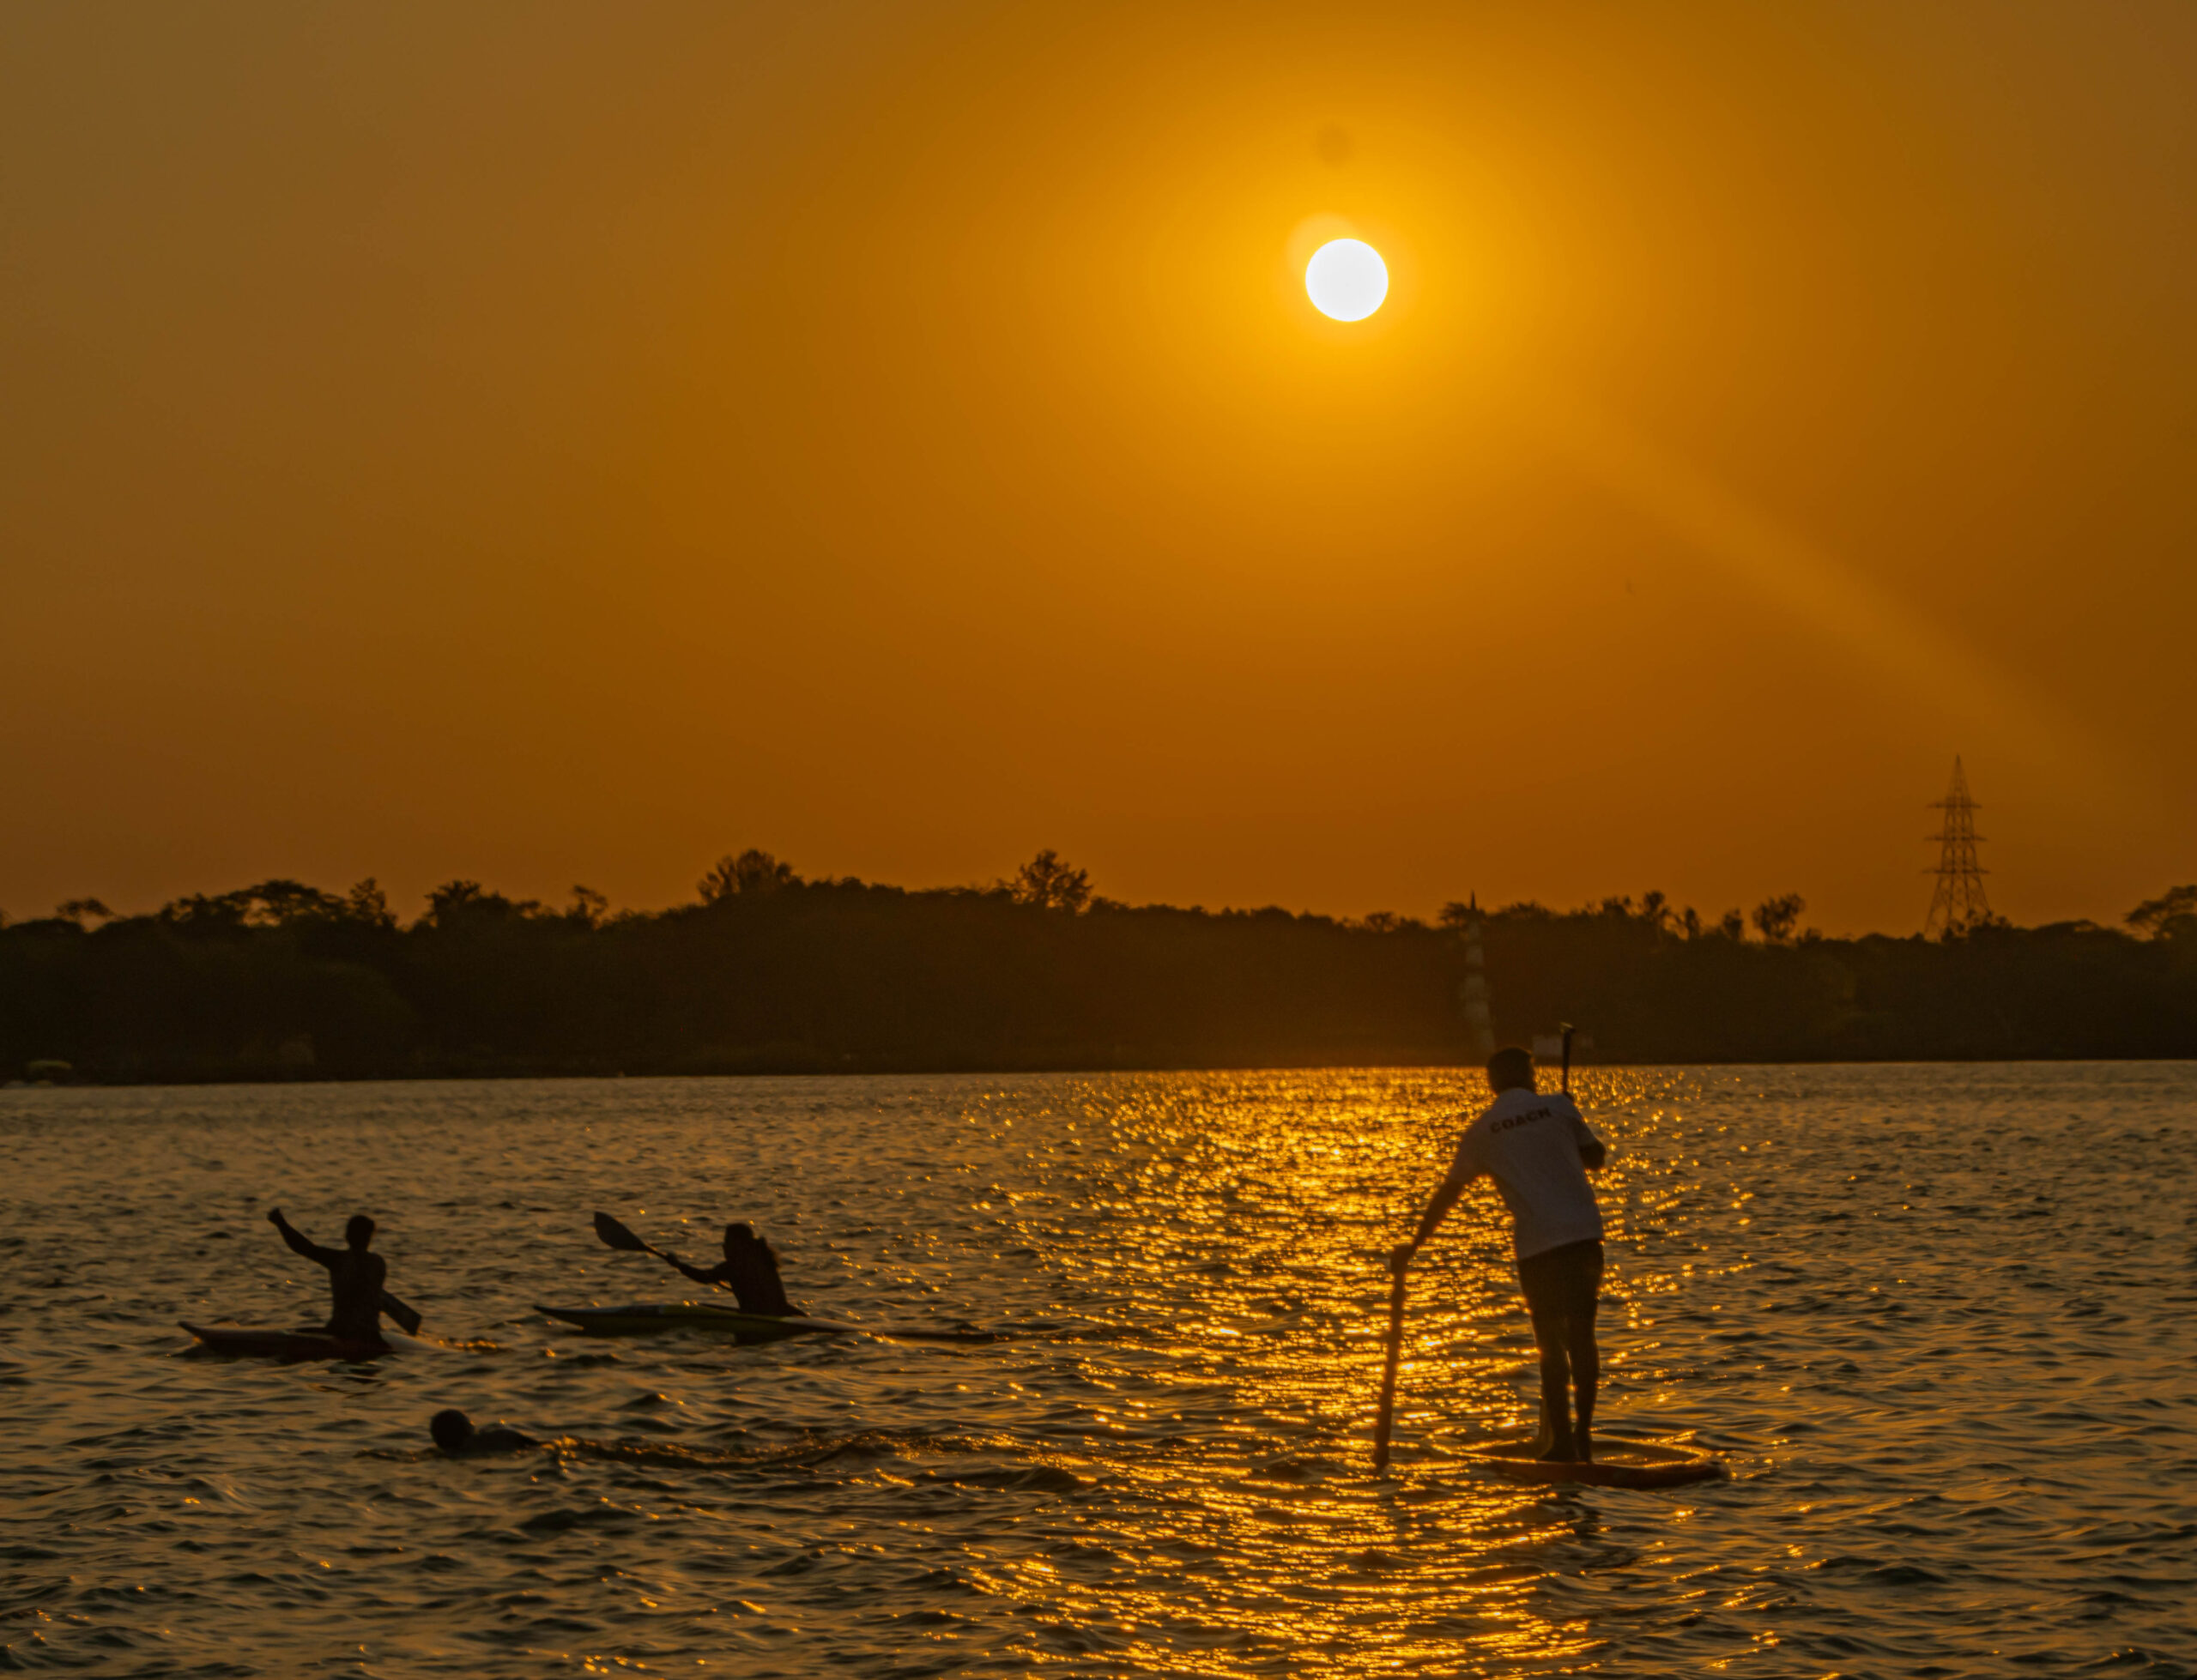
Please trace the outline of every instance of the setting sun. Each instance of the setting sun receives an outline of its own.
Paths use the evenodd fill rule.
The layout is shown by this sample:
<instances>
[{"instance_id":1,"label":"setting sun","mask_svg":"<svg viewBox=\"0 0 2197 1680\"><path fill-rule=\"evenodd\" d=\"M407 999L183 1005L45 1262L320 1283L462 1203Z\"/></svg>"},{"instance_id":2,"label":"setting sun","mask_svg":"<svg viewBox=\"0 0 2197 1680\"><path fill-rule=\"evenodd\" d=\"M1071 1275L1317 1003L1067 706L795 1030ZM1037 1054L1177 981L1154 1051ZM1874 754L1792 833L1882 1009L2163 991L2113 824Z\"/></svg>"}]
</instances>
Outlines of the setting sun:
<instances>
[{"instance_id":1,"label":"setting sun","mask_svg":"<svg viewBox=\"0 0 2197 1680\"><path fill-rule=\"evenodd\" d=\"M1354 322L1369 317L1381 306L1389 289L1389 272L1379 253L1365 242L1353 239L1337 239L1322 245L1312 256L1305 272L1306 292L1313 304L1322 313L1338 321Z\"/></svg>"},{"instance_id":2,"label":"setting sun","mask_svg":"<svg viewBox=\"0 0 2197 1680\"><path fill-rule=\"evenodd\" d=\"M9 1670L603 1676L635 1670L1270 1676L1902 1672L2197 1675L2190 1543L2197 1363L2159 1356L2190 1308L2197 1096L2197 2L1184 0L127 6L0 0L0 1211Z\"/></svg>"}]
</instances>

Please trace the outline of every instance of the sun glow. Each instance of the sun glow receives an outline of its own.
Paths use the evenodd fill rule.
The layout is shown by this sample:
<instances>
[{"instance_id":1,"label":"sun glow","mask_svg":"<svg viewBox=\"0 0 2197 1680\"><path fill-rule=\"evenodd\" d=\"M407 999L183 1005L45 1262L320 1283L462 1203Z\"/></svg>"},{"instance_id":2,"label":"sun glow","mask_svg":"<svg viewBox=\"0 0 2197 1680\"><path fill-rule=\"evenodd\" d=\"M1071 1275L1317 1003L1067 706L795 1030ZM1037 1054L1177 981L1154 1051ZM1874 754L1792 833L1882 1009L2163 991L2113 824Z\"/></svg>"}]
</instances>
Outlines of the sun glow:
<instances>
[{"instance_id":1,"label":"sun glow","mask_svg":"<svg viewBox=\"0 0 2197 1680\"><path fill-rule=\"evenodd\" d=\"M1389 274L1380 253L1361 240L1346 238L1328 241L1314 253L1305 270L1305 287L1311 302L1322 313L1338 321L1354 322L1369 317L1380 307L1389 291Z\"/></svg>"}]
</instances>

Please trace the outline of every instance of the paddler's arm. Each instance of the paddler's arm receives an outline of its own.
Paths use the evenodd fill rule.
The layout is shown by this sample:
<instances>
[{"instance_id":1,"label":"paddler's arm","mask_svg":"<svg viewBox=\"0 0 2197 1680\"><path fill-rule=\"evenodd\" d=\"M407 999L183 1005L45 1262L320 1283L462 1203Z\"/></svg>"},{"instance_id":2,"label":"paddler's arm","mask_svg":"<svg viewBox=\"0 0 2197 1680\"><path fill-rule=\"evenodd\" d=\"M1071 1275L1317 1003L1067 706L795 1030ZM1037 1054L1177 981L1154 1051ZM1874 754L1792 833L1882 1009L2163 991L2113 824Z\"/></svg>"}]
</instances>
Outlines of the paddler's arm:
<instances>
[{"instance_id":1,"label":"paddler's arm","mask_svg":"<svg viewBox=\"0 0 2197 1680\"><path fill-rule=\"evenodd\" d=\"M725 1281L723 1274L725 1269L723 1266L707 1270L693 1266L673 1256L664 1255L669 1263L691 1280L707 1285L723 1285Z\"/></svg>"},{"instance_id":2,"label":"paddler's arm","mask_svg":"<svg viewBox=\"0 0 2197 1680\"><path fill-rule=\"evenodd\" d=\"M1390 1266L1393 1271L1401 1272L1419 1249L1430 1239L1445 1215L1459 1200L1474 1174L1461 1176L1453 1172L1437 1189L1425 1209L1413 1239L1391 1252Z\"/></svg>"},{"instance_id":3,"label":"paddler's arm","mask_svg":"<svg viewBox=\"0 0 2197 1680\"><path fill-rule=\"evenodd\" d=\"M268 1218L275 1224L285 1242L294 1253L327 1266L332 1266L339 1257L337 1251L321 1248L306 1238L288 1223L279 1208L270 1209Z\"/></svg>"},{"instance_id":4,"label":"paddler's arm","mask_svg":"<svg viewBox=\"0 0 2197 1680\"><path fill-rule=\"evenodd\" d=\"M1578 1148L1583 1165L1587 1171L1597 1171L1602 1169L1607 1159L1607 1145L1588 1127L1572 1099L1567 1094L1560 1098L1558 1110L1569 1126Z\"/></svg>"}]
</instances>

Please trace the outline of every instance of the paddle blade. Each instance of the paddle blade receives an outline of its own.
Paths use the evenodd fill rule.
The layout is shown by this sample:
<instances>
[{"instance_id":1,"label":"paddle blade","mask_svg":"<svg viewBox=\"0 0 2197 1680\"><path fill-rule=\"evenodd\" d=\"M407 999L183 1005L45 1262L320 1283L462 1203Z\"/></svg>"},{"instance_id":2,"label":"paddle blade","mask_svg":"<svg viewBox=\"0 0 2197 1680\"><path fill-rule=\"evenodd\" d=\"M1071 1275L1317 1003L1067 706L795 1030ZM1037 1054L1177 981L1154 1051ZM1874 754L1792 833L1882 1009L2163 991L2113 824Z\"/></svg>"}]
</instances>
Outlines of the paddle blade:
<instances>
[{"instance_id":1,"label":"paddle blade","mask_svg":"<svg viewBox=\"0 0 2197 1680\"><path fill-rule=\"evenodd\" d=\"M384 1290L380 1299L381 1308L407 1335L417 1335L423 1321L421 1314Z\"/></svg>"},{"instance_id":2,"label":"paddle blade","mask_svg":"<svg viewBox=\"0 0 2197 1680\"><path fill-rule=\"evenodd\" d=\"M654 1252L651 1247L620 1222L606 1212L597 1212L593 1216L594 1229L599 1238L611 1248L627 1252Z\"/></svg>"}]
</instances>

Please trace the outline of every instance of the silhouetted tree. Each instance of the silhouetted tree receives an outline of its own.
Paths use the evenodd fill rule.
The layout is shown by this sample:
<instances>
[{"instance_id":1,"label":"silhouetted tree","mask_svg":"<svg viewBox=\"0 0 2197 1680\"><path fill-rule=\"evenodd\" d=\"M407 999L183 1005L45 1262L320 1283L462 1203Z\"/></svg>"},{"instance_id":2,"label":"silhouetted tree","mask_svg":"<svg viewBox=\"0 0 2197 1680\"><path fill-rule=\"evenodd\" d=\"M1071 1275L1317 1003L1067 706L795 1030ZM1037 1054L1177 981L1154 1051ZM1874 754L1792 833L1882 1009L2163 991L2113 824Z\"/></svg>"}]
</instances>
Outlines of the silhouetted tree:
<instances>
[{"instance_id":1,"label":"silhouetted tree","mask_svg":"<svg viewBox=\"0 0 2197 1680\"><path fill-rule=\"evenodd\" d=\"M57 918L80 923L88 916L106 920L112 920L115 914L98 898L89 897L66 900L56 907L55 915Z\"/></svg>"},{"instance_id":2,"label":"silhouetted tree","mask_svg":"<svg viewBox=\"0 0 2197 1680\"><path fill-rule=\"evenodd\" d=\"M1020 870L1010 889L1016 902L1071 914L1081 913L1090 903L1092 891L1087 872L1065 864L1052 849L1042 850Z\"/></svg>"},{"instance_id":3,"label":"silhouetted tree","mask_svg":"<svg viewBox=\"0 0 2197 1680\"><path fill-rule=\"evenodd\" d=\"M60 916L0 926L0 1068L56 1059L98 1079L172 1080L466 1074L1228 1067L1457 1062L1468 1050L1456 1002L1466 952L1455 934L1383 912L1352 922L1322 916L1103 904L1055 855L1036 875L1060 888L1024 896L1020 885L916 891L845 879L808 883L760 853L751 891L731 859L724 904L609 916L601 895L577 888L572 909L550 910L461 879L438 887L419 920L400 926L371 879L340 897L286 881L179 899L155 915L109 917L94 928ZM1752 943L1737 911L1711 927L1686 909L1670 938L1667 901L1609 899L1560 913L1530 902L1483 914L1498 1032L1521 1039L1567 1019L1586 1022L1607 1059L1661 1061L2197 1055L2197 889L2178 888L2140 907L2126 931L2072 922L2039 928L1983 926L1952 943L1881 936L1790 939L1799 906Z\"/></svg>"},{"instance_id":4,"label":"silhouetted tree","mask_svg":"<svg viewBox=\"0 0 2197 1680\"><path fill-rule=\"evenodd\" d=\"M2197 884L2173 887L2158 897L2141 903L2127 915L2126 924L2148 938L2174 937L2197 938Z\"/></svg>"},{"instance_id":5,"label":"silhouetted tree","mask_svg":"<svg viewBox=\"0 0 2197 1680\"><path fill-rule=\"evenodd\" d=\"M242 895L250 908L247 918L257 925L277 926L301 916L339 915L342 908L342 901L326 892L291 879L271 879L245 890Z\"/></svg>"},{"instance_id":6,"label":"silhouetted tree","mask_svg":"<svg viewBox=\"0 0 2197 1680\"><path fill-rule=\"evenodd\" d=\"M487 890L476 881L458 878L431 891L426 923L442 932L471 926L489 925L518 921L542 913L542 907L536 900L517 901Z\"/></svg>"},{"instance_id":7,"label":"silhouetted tree","mask_svg":"<svg viewBox=\"0 0 2197 1680\"><path fill-rule=\"evenodd\" d=\"M1800 916L1807 908L1805 899L1798 893L1789 892L1764 899L1752 912L1752 920L1765 942L1775 945L1785 944L1791 940Z\"/></svg>"},{"instance_id":8,"label":"silhouetted tree","mask_svg":"<svg viewBox=\"0 0 2197 1680\"><path fill-rule=\"evenodd\" d=\"M737 895L766 893L800 883L801 879L790 865L781 861L766 851L752 848L735 856L727 854L697 884L704 903L715 903Z\"/></svg>"},{"instance_id":9,"label":"silhouetted tree","mask_svg":"<svg viewBox=\"0 0 2197 1680\"><path fill-rule=\"evenodd\" d=\"M201 934L237 930L249 927L278 927L305 918L334 919L344 916L348 907L345 899L294 880L277 879L217 896L193 895L171 902L159 913L164 921Z\"/></svg>"},{"instance_id":10,"label":"silhouetted tree","mask_svg":"<svg viewBox=\"0 0 2197 1680\"><path fill-rule=\"evenodd\" d=\"M394 929L397 920L389 908L385 894L374 877L367 877L353 885L342 902L337 918L362 927Z\"/></svg>"}]
</instances>

